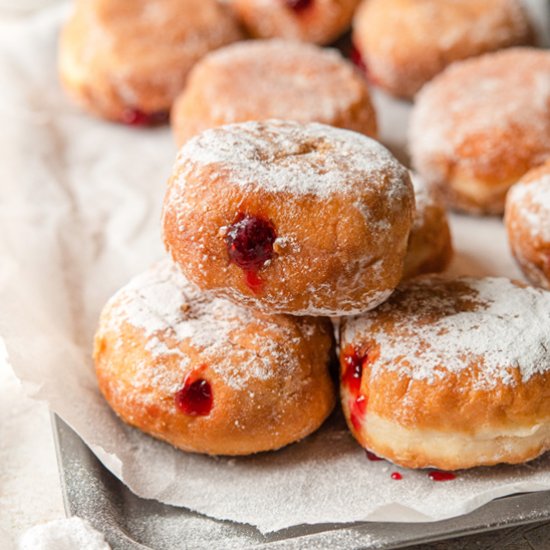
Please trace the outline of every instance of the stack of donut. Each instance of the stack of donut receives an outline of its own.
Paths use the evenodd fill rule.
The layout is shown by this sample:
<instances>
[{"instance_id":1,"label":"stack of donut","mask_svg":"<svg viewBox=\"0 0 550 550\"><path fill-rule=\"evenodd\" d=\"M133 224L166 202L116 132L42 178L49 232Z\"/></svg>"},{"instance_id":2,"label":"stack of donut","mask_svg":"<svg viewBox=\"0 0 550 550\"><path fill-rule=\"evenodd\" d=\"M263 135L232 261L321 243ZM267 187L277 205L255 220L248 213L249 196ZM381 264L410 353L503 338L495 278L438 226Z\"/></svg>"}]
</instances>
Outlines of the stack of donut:
<instances>
[{"instance_id":1,"label":"stack of donut","mask_svg":"<svg viewBox=\"0 0 550 550\"><path fill-rule=\"evenodd\" d=\"M128 424L186 451L210 454L243 455L282 448L315 432L334 409L338 393L351 434L367 449L403 467L453 469L531 460L550 448L550 293L502 278L446 278L432 274L446 269L453 253L445 205L474 214L501 214L506 206L506 223L514 255L531 283L550 288L550 53L532 48L509 48L532 43L533 33L519 1L365 0L357 10L357 0L280 0L272 7L263 0L204 1L142 0L123 6L111 0L80 0L61 37L60 73L67 90L85 109L109 120L148 126L170 118L179 153L165 195L162 219L163 240L169 257L135 278L112 297L102 311L93 353L100 390L114 411ZM365 76L338 52L319 47L337 38L352 23L356 58L372 83L397 96L415 99L409 135L413 175L377 140L377 120ZM339 385L331 372L339 347ZM262 39L238 42L245 34ZM339 322L337 339L330 318Z\"/></svg>"}]
</instances>

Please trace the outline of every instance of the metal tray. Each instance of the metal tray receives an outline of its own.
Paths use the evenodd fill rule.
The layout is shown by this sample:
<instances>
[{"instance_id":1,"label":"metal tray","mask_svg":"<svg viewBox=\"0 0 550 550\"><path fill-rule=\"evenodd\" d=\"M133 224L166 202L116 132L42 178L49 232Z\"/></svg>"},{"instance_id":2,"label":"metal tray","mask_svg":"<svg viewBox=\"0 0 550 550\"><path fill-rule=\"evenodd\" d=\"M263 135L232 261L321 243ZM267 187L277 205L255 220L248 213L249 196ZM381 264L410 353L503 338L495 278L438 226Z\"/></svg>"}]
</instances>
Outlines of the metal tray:
<instances>
[{"instance_id":1,"label":"metal tray","mask_svg":"<svg viewBox=\"0 0 550 550\"><path fill-rule=\"evenodd\" d=\"M383 550L421 544L421 550L431 549L430 542L501 529L550 521L550 491L512 496L493 501L467 515L439 522L425 523L388 523L366 522L347 524L302 525L265 536L251 526L215 520L182 508L177 508L137 497L106 469L73 430L57 416L52 415L59 468L67 514L87 519L97 529L104 533L113 550L151 549L156 550L247 548L261 549L274 548L294 549L313 548ZM486 539L486 546L479 539L475 544L476 549L496 548L494 535ZM466 548L466 541L460 548Z\"/></svg>"}]
</instances>

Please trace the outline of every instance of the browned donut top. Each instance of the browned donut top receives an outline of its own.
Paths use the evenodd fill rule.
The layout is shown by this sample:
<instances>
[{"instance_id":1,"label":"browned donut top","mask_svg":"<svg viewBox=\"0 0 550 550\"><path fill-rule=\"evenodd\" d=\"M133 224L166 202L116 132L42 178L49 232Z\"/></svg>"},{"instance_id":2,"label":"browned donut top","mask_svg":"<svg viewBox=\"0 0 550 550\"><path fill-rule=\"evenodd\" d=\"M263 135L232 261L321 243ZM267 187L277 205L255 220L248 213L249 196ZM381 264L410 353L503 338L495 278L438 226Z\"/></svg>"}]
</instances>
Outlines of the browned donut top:
<instances>
[{"instance_id":1,"label":"browned donut top","mask_svg":"<svg viewBox=\"0 0 550 550\"><path fill-rule=\"evenodd\" d=\"M515 216L519 216L522 224L530 233L534 239L539 239L546 243L550 243L550 160L544 166L530 172L516 185L511 188L507 198L507 208L513 207L515 211ZM515 223L518 221L512 219L510 223Z\"/></svg>"},{"instance_id":2,"label":"browned donut top","mask_svg":"<svg viewBox=\"0 0 550 550\"><path fill-rule=\"evenodd\" d=\"M531 166L544 161L550 150L550 52L526 48L514 48L453 64L420 91L412 116L410 130L410 147L416 166L422 166L423 175L431 176L432 169L438 171L439 162L458 163L482 177L508 177L517 171L517 165ZM433 179L439 180L437 173Z\"/></svg>"},{"instance_id":3,"label":"browned donut top","mask_svg":"<svg viewBox=\"0 0 550 550\"><path fill-rule=\"evenodd\" d=\"M273 118L331 123L345 115L368 97L367 85L355 68L336 51L323 49L309 44L282 40L258 40L238 43L209 54L194 70L190 78L186 92L198 96L202 107L206 109L211 120L226 123ZM194 115L190 104L188 111L183 116Z\"/></svg>"},{"instance_id":4,"label":"browned donut top","mask_svg":"<svg viewBox=\"0 0 550 550\"><path fill-rule=\"evenodd\" d=\"M379 143L361 134L316 123L302 124L289 121L272 120L263 122L249 122L225 126L205 131L188 142L180 151L176 167L179 174L175 185L185 187L187 173L208 168L223 176L222 180L228 184L246 187L253 191L256 187L273 193L288 193L295 196L312 195L323 198L335 194L372 192L379 193L389 202L395 201L401 207L400 199L412 195L405 168Z\"/></svg>"},{"instance_id":5,"label":"browned donut top","mask_svg":"<svg viewBox=\"0 0 550 550\"><path fill-rule=\"evenodd\" d=\"M342 336L344 345L372 346L371 376L376 377L378 373L392 372L415 381L437 384L449 376L458 378L469 373L468 389L486 390L500 385L511 386L526 382L536 375L550 373L550 293L524 286L504 278L461 278L453 281L433 276L416 279L398 288L388 301L371 313L346 321Z\"/></svg>"},{"instance_id":6,"label":"browned donut top","mask_svg":"<svg viewBox=\"0 0 550 550\"><path fill-rule=\"evenodd\" d=\"M274 361L292 371L299 359L295 353L289 351L286 342L298 338L300 333L307 339L317 332L318 326L312 318L289 318L279 315L266 316L223 299L214 298L199 290L189 282L172 262L165 261L133 279L110 299L104 311L97 337L110 332L120 334L122 325L126 324L140 331L144 349L154 358L177 356L184 371L191 361L190 349L209 365L210 369L223 379L225 384L235 389L243 389L250 379L267 380L277 372L272 367ZM146 368L140 369L143 385L159 388L168 393L181 387L182 371L163 366L160 362L155 369ZM255 325L252 337L243 327Z\"/></svg>"}]
</instances>

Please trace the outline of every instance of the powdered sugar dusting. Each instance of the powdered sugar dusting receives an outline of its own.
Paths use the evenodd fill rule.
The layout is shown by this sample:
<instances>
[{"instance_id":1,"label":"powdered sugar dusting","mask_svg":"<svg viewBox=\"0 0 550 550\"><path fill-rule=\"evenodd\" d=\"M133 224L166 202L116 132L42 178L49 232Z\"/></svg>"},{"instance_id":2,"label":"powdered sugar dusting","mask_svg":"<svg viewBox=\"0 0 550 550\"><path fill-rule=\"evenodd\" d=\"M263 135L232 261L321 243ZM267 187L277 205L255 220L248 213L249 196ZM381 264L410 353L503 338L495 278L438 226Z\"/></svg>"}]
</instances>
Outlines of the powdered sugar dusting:
<instances>
[{"instance_id":1,"label":"powdered sugar dusting","mask_svg":"<svg viewBox=\"0 0 550 550\"><path fill-rule=\"evenodd\" d=\"M533 163L541 163L550 152L550 53L542 50L515 48L454 64L422 89L413 110L409 135L410 148L415 169L429 181L439 182L445 178L443 161L454 162L466 167L478 166L490 172L496 170L509 153L519 155L516 145L520 135L523 143L522 155L530 155ZM483 155L471 155L470 148L481 139L485 150Z\"/></svg>"},{"instance_id":2,"label":"powdered sugar dusting","mask_svg":"<svg viewBox=\"0 0 550 550\"><path fill-rule=\"evenodd\" d=\"M516 210L528 227L531 233L534 238L540 238L546 242L550 242L550 173L536 180L518 184L511 189L508 200L512 203L516 205Z\"/></svg>"},{"instance_id":3,"label":"powdered sugar dusting","mask_svg":"<svg viewBox=\"0 0 550 550\"><path fill-rule=\"evenodd\" d=\"M416 279L398 289L389 301L372 313L349 320L344 326L342 338L344 344L373 341L380 346L380 357L373 365L373 374L382 369L398 372L415 380L426 380L433 383L451 373L458 373L472 367L473 362L479 362L479 373L473 372L476 386L485 389L492 388L499 382L508 385L514 384L514 370L518 369L522 380L526 381L536 374L550 371L550 293L538 289L522 287L505 278L462 278L452 281L437 277Z\"/></svg>"},{"instance_id":4,"label":"powdered sugar dusting","mask_svg":"<svg viewBox=\"0 0 550 550\"><path fill-rule=\"evenodd\" d=\"M344 117L368 97L367 85L352 65L335 50L319 48L311 44L277 39L239 42L216 51L205 57L195 69L191 77L188 89L193 89L195 82L200 87L201 109L208 109L208 121L219 121L216 125L254 119L277 118L307 122L316 121L331 124ZM190 105L182 115L182 124L190 124L184 119L194 116ZM237 72L240 78L235 78Z\"/></svg>"},{"instance_id":5,"label":"powdered sugar dusting","mask_svg":"<svg viewBox=\"0 0 550 550\"><path fill-rule=\"evenodd\" d=\"M346 193L359 187L387 187L390 195L405 195L410 192L406 184L405 170L393 156L379 143L361 134L316 123L303 124L287 121L272 120L264 122L250 122L235 124L207 130L189 141L181 150L177 161L181 171L177 184L184 187L187 176L197 167L211 166L223 174L229 184L261 189L273 193L312 194L319 197L327 197L335 193Z\"/></svg>"},{"instance_id":6,"label":"powdered sugar dusting","mask_svg":"<svg viewBox=\"0 0 550 550\"><path fill-rule=\"evenodd\" d=\"M236 389L243 389L250 378L265 380L273 375L272 361L277 361L291 368L298 358L279 343L288 343L298 337L286 326L277 322L277 318L269 319L260 317L251 310L234 304L226 300L209 296L192 285L172 262L165 261L133 279L113 296L107 305L100 327L100 335L111 331L119 333L122 325L126 323L143 331L146 350L155 358L177 355L184 369L190 362L190 358L184 348L170 343L187 341L201 356L211 370L222 376L227 384ZM182 375L160 366L154 372L144 364L142 380L143 384L161 387L166 391L173 391L181 385ZM249 346L240 346L234 336L242 326L253 322L257 323L259 328L252 338ZM297 322L304 337L311 337L315 331L312 321L300 318ZM281 339L268 338L259 334L260 329L280 335Z\"/></svg>"}]
</instances>

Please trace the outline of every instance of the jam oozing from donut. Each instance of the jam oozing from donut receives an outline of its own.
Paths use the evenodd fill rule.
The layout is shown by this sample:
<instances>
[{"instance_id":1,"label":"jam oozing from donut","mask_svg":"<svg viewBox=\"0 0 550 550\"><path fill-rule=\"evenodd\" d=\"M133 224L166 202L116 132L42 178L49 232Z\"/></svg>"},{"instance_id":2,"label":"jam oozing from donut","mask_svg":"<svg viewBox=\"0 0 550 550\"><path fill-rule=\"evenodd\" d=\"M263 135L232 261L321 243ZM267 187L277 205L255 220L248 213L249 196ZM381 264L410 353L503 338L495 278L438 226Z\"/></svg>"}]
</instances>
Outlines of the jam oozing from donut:
<instances>
[{"instance_id":1,"label":"jam oozing from donut","mask_svg":"<svg viewBox=\"0 0 550 550\"><path fill-rule=\"evenodd\" d=\"M205 416L209 414L213 405L213 397L210 383L202 377L197 377L197 373L190 373L186 378L183 387L175 394L175 402L178 409L185 414L191 416Z\"/></svg>"},{"instance_id":2,"label":"jam oozing from donut","mask_svg":"<svg viewBox=\"0 0 550 550\"><path fill-rule=\"evenodd\" d=\"M347 386L351 394L356 395L359 393L361 382L363 366L363 362L368 358L368 354L362 355L356 350L354 349L346 354L344 358L345 369L342 378L342 383Z\"/></svg>"},{"instance_id":3,"label":"jam oozing from donut","mask_svg":"<svg viewBox=\"0 0 550 550\"><path fill-rule=\"evenodd\" d=\"M456 475L451 472L440 471L438 470L434 470L429 472L428 477L433 481L439 482L448 481L456 479Z\"/></svg>"},{"instance_id":4,"label":"jam oozing from donut","mask_svg":"<svg viewBox=\"0 0 550 550\"><path fill-rule=\"evenodd\" d=\"M155 126L165 124L169 118L169 113L166 111L160 111L151 113L147 113L138 109L128 108L123 111L121 118L122 123L132 126L138 126L142 127L149 126Z\"/></svg>"},{"instance_id":5,"label":"jam oozing from donut","mask_svg":"<svg viewBox=\"0 0 550 550\"><path fill-rule=\"evenodd\" d=\"M391 479L396 480L402 480L403 478L402 474L401 474L398 472L393 472L391 475Z\"/></svg>"},{"instance_id":6,"label":"jam oozing from donut","mask_svg":"<svg viewBox=\"0 0 550 550\"><path fill-rule=\"evenodd\" d=\"M273 224L268 220L255 215L239 214L235 222L229 227L225 237L228 254L230 261L245 271L245 279L248 286L254 291L258 291L261 287L262 282L258 274L259 270L274 256L273 244L277 237Z\"/></svg>"},{"instance_id":7,"label":"jam oozing from donut","mask_svg":"<svg viewBox=\"0 0 550 550\"><path fill-rule=\"evenodd\" d=\"M296 12L299 13L307 9L313 5L314 0L283 0L287 7Z\"/></svg>"},{"instance_id":8,"label":"jam oozing from donut","mask_svg":"<svg viewBox=\"0 0 550 550\"><path fill-rule=\"evenodd\" d=\"M360 393L361 382L364 364L369 361L370 355L368 350L362 354L356 349L352 348L344 354L344 371L342 375L342 384L347 386L350 396L349 406L350 412L350 421L356 431L359 431L361 427L361 422L366 412L368 400L366 396Z\"/></svg>"},{"instance_id":9,"label":"jam oozing from donut","mask_svg":"<svg viewBox=\"0 0 550 550\"><path fill-rule=\"evenodd\" d=\"M371 461L382 461L385 459L383 459L367 449L365 449L365 452L368 460Z\"/></svg>"}]
</instances>

